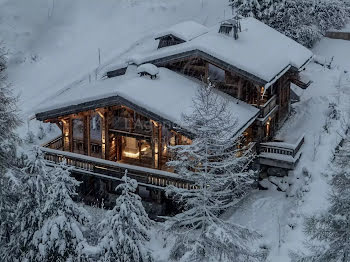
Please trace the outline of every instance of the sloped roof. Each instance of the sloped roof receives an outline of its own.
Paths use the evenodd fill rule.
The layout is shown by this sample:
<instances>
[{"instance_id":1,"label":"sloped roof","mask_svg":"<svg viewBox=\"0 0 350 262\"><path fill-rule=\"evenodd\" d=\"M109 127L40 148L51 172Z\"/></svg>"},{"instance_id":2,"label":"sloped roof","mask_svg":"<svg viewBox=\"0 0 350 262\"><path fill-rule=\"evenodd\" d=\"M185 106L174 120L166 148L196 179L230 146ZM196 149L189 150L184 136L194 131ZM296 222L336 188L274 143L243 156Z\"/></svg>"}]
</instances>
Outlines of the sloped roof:
<instances>
[{"instance_id":1,"label":"sloped roof","mask_svg":"<svg viewBox=\"0 0 350 262\"><path fill-rule=\"evenodd\" d=\"M185 77L179 74L162 67L157 78L152 80L148 77L139 77L136 72L136 69L131 66L125 75L100 81L86 85L77 86L65 91L36 110L36 117L40 120L56 117L79 112L73 110L78 110L83 111L99 107L95 101L102 101L104 106L113 105L116 101L131 104L165 120L167 120L185 129L182 119L183 114L191 114L194 107L193 103L193 99L196 95L198 88L202 88L199 81ZM238 100L219 91L215 90L220 97L228 100L228 109L233 113L233 117L237 118L237 127L236 132L241 132L247 124L256 118L259 111L257 108Z\"/></svg>"},{"instance_id":2,"label":"sloped roof","mask_svg":"<svg viewBox=\"0 0 350 262\"><path fill-rule=\"evenodd\" d=\"M189 41L203 34L208 32L209 30L208 28L196 22L192 21L186 21L179 23L170 27L158 33L155 37L156 39L169 35L173 35L185 41Z\"/></svg>"},{"instance_id":3,"label":"sloped roof","mask_svg":"<svg viewBox=\"0 0 350 262\"><path fill-rule=\"evenodd\" d=\"M233 37L218 33L220 24L210 28L208 32L202 34L184 43L158 49L149 50L128 56L126 61L119 61L114 69L125 63L130 63L141 64L175 56L181 56L189 52L198 51L204 53L237 69L238 73L244 72L248 76L254 76L259 84L266 84L273 80L277 75L288 67L292 67L298 70L304 66L313 56L312 52L298 43L259 21L253 18L245 18L241 20L242 32L239 32L239 37L236 41ZM185 26L178 26L178 31L187 30ZM113 66L107 66L112 71Z\"/></svg>"}]
</instances>

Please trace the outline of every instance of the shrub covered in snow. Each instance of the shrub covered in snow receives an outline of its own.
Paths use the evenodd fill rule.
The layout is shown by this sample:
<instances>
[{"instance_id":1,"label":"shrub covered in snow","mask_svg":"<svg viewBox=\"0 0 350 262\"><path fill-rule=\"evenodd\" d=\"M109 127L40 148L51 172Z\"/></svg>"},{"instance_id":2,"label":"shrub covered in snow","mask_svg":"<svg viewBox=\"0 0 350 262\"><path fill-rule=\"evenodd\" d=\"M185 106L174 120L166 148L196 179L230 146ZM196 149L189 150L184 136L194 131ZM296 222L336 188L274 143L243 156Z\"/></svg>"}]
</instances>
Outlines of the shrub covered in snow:
<instances>
[{"instance_id":1,"label":"shrub covered in snow","mask_svg":"<svg viewBox=\"0 0 350 262\"><path fill-rule=\"evenodd\" d=\"M43 140L41 139L45 138L46 134L42 125L40 125L39 128L37 135L37 137L39 140Z\"/></svg>"},{"instance_id":2,"label":"shrub covered in snow","mask_svg":"<svg viewBox=\"0 0 350 262\"><path fill-rule=\"evenodd\" d=\"M63 163L51 171L51 181L48 187L45 204L42 208L43 219L40 229L34 234L34 244L38 251L37 255L38 261L86 261L83 251L86 241L83 235L85 228L84 226L89 222L89 216L85 209L72 200L76 193L76 187L80 184L70 174L68 167Z\"/></svg>"},{"instance_id":3,"label":"shrub covered in snow","mask_svg":"<svg viewBox=\"0 0 350 262\"><path fill-rule=\"evenodd\" d=\"M151 262L153 259L150 251L147 247L147 243L150 239L149 232L152 222L149 218L141 202L141 198L135 193L137 189L138 185L136 181L127 177L127 171L123 178L123 183L118 186L116 190L121 190L121 194L116 201L116 204L112 211L107 212L107 216L100 224L101 229L100 244L101 252L100 261L107 262Z\"/></svg>"},{"instance_id":4,"label":"shrub covered in snow","mask_svg":"<svg viewBox=\"0 0 350 262\"><path fill-rule=\"evenodd\" d=\"M22 177L22 189L21 196L13 217L14 223L12 228L10 241L6 247L7 251L5 253L9 258L9 262L16 258L20 261L25 261L26 258L30 261L38 261L37 256L38 250L34 240L36 232L41 229L44 217L42 212L47 194L47 187L49 178L42 154L38 147L34 147L32 151L30 152L26 161L26 166L23 170L24 174Z\"/></svg>"},{"instance_id":5,"label":"shrub covered in snow","mask_svg":"<svg viewBox=\"0 0 350 262\"><path fill-rule=\"evenodd\" d=\"M84 256L82 253L85 241L82 232L83 225L88 221L87 213L74 202L71 198L75 193L75 188L79 184L70 174L69 170L63 165L52 169L46 167L41 150L35 146L28 156L24 170L24 174L22 183L23 187L21 197L18 203L14 216L14 225L12 229L10 241L6 246L5 254L8 261L57 261L61 262L70 261L84 261Z\"/></svg>"}]
</instances>

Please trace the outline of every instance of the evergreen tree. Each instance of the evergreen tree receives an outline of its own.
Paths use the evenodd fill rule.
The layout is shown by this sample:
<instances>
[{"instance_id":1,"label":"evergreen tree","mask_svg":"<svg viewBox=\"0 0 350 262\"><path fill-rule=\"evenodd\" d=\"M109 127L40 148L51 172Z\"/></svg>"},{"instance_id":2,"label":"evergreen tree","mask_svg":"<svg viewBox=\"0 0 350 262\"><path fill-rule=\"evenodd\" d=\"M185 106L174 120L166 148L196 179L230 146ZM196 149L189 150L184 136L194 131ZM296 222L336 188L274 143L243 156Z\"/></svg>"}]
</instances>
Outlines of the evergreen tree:
<instances>
[{"instance_id":1,"label":"evergreen tree","mask_svg":"<svg viewBox=\"0 0 350 262\"><path fill-rule=\"evenodd\" d=\"M100 227L102 228L102 232L100 240L100 246L102 251L100 261L107 262L149 262L153 260L150 250L146 247L146 243L151 239L148 232L152 224L141 202L141 198L135 193L138 185L136 181L127 177L127 171L123 178L123 183L117 186L116 191L121 190L121 194L116 201L115 207L107 213L107 217L101 222Z\"/></svg>"},{"instance_id":2,"label":"evergreen tree","mask_svg":"<svg viewBox=\"0 0 350 262\"><path fill-rule=\"evenodd\" d=\"M34 239L34 245L38 251L33 261L54 261L59 262L72 261L85 261L87 259L83 252L86 242L83 233L85 226L89 221L89 216L85 209L73 201L72 197L76 196L76 188L80 183L70 176L70 171L64 162L59 166L54 168L50 176L51 180L46 197L45 205L42 210L43 219L41 228L35 232Z\"/></svg>"},{"instance_id":3,"label":"evergreen tree","mask_svg":"<svg viewBox=\"0 0 350 262\"><path fill-rule=\"evenodd\" d=\"M241 152L239 148L243 146L234 135L237 128L236 119L229 111L226 101L210 85L199 89L197 96L194 100L194 113L184 117L185 123L193 133L195 137L190 145L181 145L170 148L174 154L174 159L168 163L180 176L193 181L192 189L183 189L172 186L167 187L167 194L184 206L184 212L168 218L165 229L175 234L177 238L171 252L171 259L178 261L261 261L259 254L250 250L249 242L257 237L257 234L243 227L229 223L219 218L222 211L234 204L250 191L254 182L254 172L243 171L252 158L248 151L246 155L239 156Z\"/></svg>"},{"instance_id":4,"label":"evergreen tree","mask_svg":"<svg viewBox=\"0 0 350 262\"><path fill-rule=\"evenodd\" d=\"M232 7L235 12L245 17L254 17L264 22L265 23L272 17L276 14L276 10L278 6L282 4L286 0L230 0L231 4Z\"/></svg>"},{"instance_id":5,"label":"evergreen tree","mask_svg":"<svg viewBox=\"0 0 350 262\"><path fill-rule=\"evenodd\" d=\"M234 11L245 17L251 16L259 20L307 47L312 47L328 29L334 28L339 29L345 26L350 17L350 2L347 0L288 0L229 0Z\"/></svg>"},{"instance_id":6,"label":"evergreen tree","mask_svg":"<svg viewBox=\"0 0 350 262\"><path fill-rule=\"evenodd\" d=\"M344 27L349 20L349 13L347 12L347 8L345 3L341 1L337 0L317 0L315 4L313 11L311 15L315 19L315 23L320 29L323 34L329 29L340 29Z\"/></svg>"},{"instance_id":7,"label":"evergreen tree","mask_svg":"<svg viewBox=\"0 0 350 262\"><path fill-rule=\"evenodd\" d=\"M26 166L23 170L22 183L21 181L22 189L21 196L13 217L14 223L11 234L11 239L7 246L7 255L12 259L17 259L24 262L27 258L30 261L41 261L36 259L36 254L38 250L35 244L34 236L37 231L40 230L43 224L43 216L42 212L47 194L47 185L50 180L47 172L42 153L37 145L29 154L28 158L25 162Z\"/></svg>"},{"instance_id":8,"label":"evergreen tree","mask_svg":"<svg viewBox=\"0 0 350 262\"><path fill-rule=\"evenodd\" d=\"M15 129L19 126L20 122L18 117L16 104L17 100L13 95L10 87L7 82L6 69L6 53L4 47L2 47L0 42L0 254L4 254L4 248L8 243L10 236L10 232L13 221L13 210L15 209L16 203L19 197L17 193L18 181L18 171L14 165L16 164L16 147L19 141L18 137L15 133Z\"/></svg>"},{"instance_id":9,"label":"evergreen tree","mask_svg":"<svg viewBox=\"0 0 350 262\"><path fill-rule=\"evenodd\" d=\"M303 45L307 47L311 47L321 38L322 32L316 24L312 16L312 13L314 9L314 2L311 0L288 0L282 5L278 5L275 11L275 15L269 18L266 22L268 25Z\"/></svg>"},{"instance_id":10,"label":"evergreen tree","mask_svg":"<svg viewBox=\"0 0 350 262\"><path fill-rule=\"evenodd\" d=\"M333 168L333 176L331 181L332 193L329 198L330 202L330 206L327 212L317 215L312 216L306 219L305 228L305 232L310 236L311 240L317 241L318 244L310 244L309 247L312 254L301 258L294 254L295 260L302 262L346 262L350 261L350 171L349 156L350 148L349 145L344 149L343 155L338 155Z\"/></svg>"}]
</instances>

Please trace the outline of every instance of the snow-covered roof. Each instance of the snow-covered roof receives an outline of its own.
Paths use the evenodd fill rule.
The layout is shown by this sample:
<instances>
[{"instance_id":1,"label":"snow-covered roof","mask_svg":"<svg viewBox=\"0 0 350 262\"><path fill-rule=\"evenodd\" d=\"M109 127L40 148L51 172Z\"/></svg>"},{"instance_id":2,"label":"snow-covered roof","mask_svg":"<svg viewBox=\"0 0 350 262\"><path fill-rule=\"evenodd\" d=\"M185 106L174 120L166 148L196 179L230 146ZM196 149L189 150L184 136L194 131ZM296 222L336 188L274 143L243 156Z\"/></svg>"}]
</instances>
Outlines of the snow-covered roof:
<instances>
[{"instance_id":1,"label":"snow-covered roof","mask_svg":"<svg viewBox=\"0 0 350 262\"><path fill-rule=\"evenodd\" d=\"M171 35L175 36L185 41L189 41L199 36L208 32L209 30L208 28L196 22L192 21L186 21L179 23L158 33L155 37L156 39L164 36Z\"/></svg>"},{"instance_id":2,"label":"snow-covered roof","mask_svg":"<svg viewBox=\"0 0 350 262\"><path fill-rule=\"evenodd\" d=\"M67 107L84 104L101 99L118 96L162 118L172 122L186 129L182 122L182 118L183 114L191 114L194 107L193 103L193 99L196 95L198 88L201 88L201 83L197 80L188 78L165 68L159 68L159 74L157 78L152 80L149 78L138 76L136 67L129 66L126 74L122 76L101 80L91 84L77 86L67 90L45 104L36 110L36 114L62 109L62 112L68 112ZM257 108L238 100L219 91L215 90L222 98L228 99L228 109L232 112L234 117L237 117L237 128L236 132L243 132L244 127L250 122L256 118L259 111Z\"/></svg>"},{"instance_id":3,"label":"snow-covered roof","mask_svg":"<svg viewBox=\"0 0 350 262\"><path fill-rule=\"evenodd\" d=\"M200 35L184 43L159 49L156 48L142 52L127 56L126 61L118 61L118 65L128 63L134 63L139 65L147 62L151 62L197 50L205 53L250 75L255 76L260 83L266 84L274 80L275 76L279 74L289 66L298 69L304 66L310 59L313 55L311 51L298 43L259 21L253 18L245 18L241 20L242 32L239 32L239 37L236 41L233 37L218 33L220 25L216 25L207 32ZM111 66L107 66L111 71L118 68ZM184 27L185 23L181 23L178 27Z\"/></svg>"},{"instance_id":4,"label":"snow-covered roof","mask_svg":"<svg viewBox=\"0 0 350 262\"><path fill-rule=\"evenodd\" d=\"M147 63L148 64L143 64L139 66L138 65L137 72L138 73L140 73L145 72L151 75L157 75L159 73L159 69L155 65Z\"/></svg>"}]
</instances>

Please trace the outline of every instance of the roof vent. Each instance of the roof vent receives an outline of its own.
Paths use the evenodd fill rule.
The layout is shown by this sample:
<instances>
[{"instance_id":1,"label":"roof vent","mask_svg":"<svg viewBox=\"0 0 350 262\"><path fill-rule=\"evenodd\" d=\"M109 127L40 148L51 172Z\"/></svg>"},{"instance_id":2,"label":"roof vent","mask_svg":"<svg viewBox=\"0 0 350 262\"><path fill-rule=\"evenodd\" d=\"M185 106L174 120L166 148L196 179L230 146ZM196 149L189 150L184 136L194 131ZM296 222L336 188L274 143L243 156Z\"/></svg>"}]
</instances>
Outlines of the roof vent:
<instances>
[{"instance_id":1,"label":"roof vent","mask_svg":"<svg viewBox=\"0 0 350 262\"><path fill-rule=\"evenodd\" d=\"M143 64L138 67L137 69L137 73L141 76L148 76L152 79L155 79L159 73L159 68L153 64L147 63L148 64Z\"/></svg>"},{"instance_id":2,"label":"roof vent","mask_svg":"<svg viewBox=\"0 0 350 262\"><path fill-rule=\"evenodd\" d=\"M219 30L219 33L234 37L234 39L238 39L238 32L241 32L241 28L240 19L237 15L233 19L229 19L221 23Z\"/></svg>"}]
</instances>

